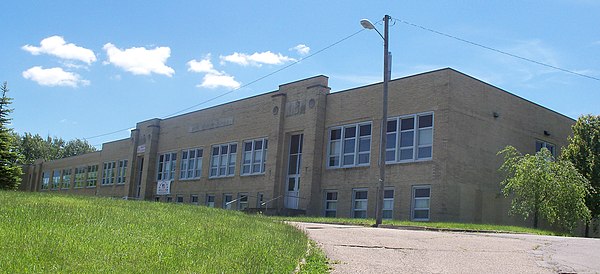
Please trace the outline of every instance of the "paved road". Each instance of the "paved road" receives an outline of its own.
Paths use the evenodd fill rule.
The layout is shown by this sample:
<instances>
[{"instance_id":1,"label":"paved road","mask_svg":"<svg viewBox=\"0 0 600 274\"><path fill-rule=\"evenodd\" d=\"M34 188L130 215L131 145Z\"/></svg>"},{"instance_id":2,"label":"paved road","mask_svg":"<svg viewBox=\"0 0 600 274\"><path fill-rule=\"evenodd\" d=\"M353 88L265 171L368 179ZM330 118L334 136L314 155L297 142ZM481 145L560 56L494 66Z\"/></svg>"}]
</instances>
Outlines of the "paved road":
<instances>
[{"instance_id":1,"label":"paved road","mask_svg":"<svg viewBox=\"0 0 600 274\"><path fill-rule=\"evenodd\" d=\"M512 234L466 233L423 231L364 227L356 226L304 223L292 223L304 231L323 248L329 258L333 261L334 273L558 273L600 273L600 239L574 238Z\"/></svg>"}]
</instances>

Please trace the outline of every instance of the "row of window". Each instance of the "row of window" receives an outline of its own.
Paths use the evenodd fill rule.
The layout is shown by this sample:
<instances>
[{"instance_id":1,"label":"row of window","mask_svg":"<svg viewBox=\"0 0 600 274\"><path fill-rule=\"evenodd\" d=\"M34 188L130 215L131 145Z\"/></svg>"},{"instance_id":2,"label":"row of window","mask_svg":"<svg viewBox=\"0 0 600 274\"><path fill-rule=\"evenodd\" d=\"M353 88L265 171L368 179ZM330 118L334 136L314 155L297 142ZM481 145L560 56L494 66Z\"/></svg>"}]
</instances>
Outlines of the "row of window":
<instances>
[{"instance_id":1,"label":"row of window","mask_svg":"<svg viewBox=\"0 0 600 274\"><path fill-rule=\"evenodd\" d=\"M242 210L249 208L249 199L250 195L246 192L238 193L236 198L234 200L234 194L228 193L224 193L222 199L221 208L231 210L233 209ZM155 201L159 202L160 201L182 203L184 203L184 195L176 195L175 197L171 196L165 196L162 201L160 196L155 196ZM202 204L208 207L216 207L215 198L217 197L213 194L206 194L204 203ZM255 197L256 199L256 208L264 208L264 194L259 191ZM199 205L199 194L191 194L188 201L192 204Z\"/></svg>"},{"instance_id":2,"label":"row of window","mask_svg":"<svg viewBox=\"0 0 600 274\"><path fill-rule=\"evenodd\" d=\"M42 175L41 190L49 189L70 189L73 182L73 188L94 187L97 185L98 177L98 165L89 165L87 166L81 166L73 169L69 168L60 170L58 169L51 171L44 171ZM101 185L111 185L115 183L118 184L125 184L126 180L127 160L121 160L117 162L113 161L103 163L102 176Z\"/></svg>"},{"instance_id":3,"label":"row of window","mask_svg":"<svg viewBox=\"0 0 600 274\"><path fill-rule=\"evenodd\" d=\"M417 221L428 221L430 214L430 201L431 187L427 185L428 186L413 186L412 190L411 219ZM367 218L368 194L368 189L353 189L352 194L352 218ZM338 191L334 190L329 190L324 192L324 217L336 217L337 215ZM394 197L394 189L384 189L383 219L393 219Z\"/></svg>"}]
</instances>

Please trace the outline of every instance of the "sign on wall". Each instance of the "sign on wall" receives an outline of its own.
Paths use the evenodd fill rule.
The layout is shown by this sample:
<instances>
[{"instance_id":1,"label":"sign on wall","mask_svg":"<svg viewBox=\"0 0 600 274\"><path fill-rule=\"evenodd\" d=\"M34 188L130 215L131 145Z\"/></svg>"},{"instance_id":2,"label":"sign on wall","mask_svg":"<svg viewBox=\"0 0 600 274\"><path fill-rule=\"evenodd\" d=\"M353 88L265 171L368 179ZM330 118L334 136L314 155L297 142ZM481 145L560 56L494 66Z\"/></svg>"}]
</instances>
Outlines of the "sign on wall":
<instances>
[{"instance_id":1,"label":"sign on wall","mask_svg":"<svg viewBox=\"0 0 600 274\"><path fill-rule=\"evenodd\" d=\"M170 190L171 180L165 180L161 181L158 181L157 184L157 195L168 195L170 194Z\"/></svg>"}]
</instances>

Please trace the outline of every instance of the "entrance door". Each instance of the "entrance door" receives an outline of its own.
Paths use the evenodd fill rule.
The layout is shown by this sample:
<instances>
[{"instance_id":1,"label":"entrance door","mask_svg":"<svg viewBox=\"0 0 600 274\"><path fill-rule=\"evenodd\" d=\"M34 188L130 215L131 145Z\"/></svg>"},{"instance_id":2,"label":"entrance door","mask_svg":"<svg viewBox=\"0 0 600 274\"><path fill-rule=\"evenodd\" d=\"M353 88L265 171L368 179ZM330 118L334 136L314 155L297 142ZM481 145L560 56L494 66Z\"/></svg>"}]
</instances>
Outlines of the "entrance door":
<instances>
[{"instance_id":1,"label":"entrance door","mask_svg":"<svg viewBox=\"0 0 600 274\"><path fill-rule=\"evenodd\" d=\"M292 135L290 141L290 145L288 163L288 170L286 178L285 208L298 209L299 203L300 174L301 168L302 142L303 144L303 134L296 135Z\"/></svg>"},{"instance_id":2,"label":"entrance door","mask_svg":"<svg viewBox=\"0 0 600 274\"><path fill-rule=\"evenodd\" d=\"M136 185L136 198L138 198L139 199L141 195L142 179L143 169L143 164L144 160L143 156L139 156L138 159L138 173Z\"/></svg>"}]
</instances>

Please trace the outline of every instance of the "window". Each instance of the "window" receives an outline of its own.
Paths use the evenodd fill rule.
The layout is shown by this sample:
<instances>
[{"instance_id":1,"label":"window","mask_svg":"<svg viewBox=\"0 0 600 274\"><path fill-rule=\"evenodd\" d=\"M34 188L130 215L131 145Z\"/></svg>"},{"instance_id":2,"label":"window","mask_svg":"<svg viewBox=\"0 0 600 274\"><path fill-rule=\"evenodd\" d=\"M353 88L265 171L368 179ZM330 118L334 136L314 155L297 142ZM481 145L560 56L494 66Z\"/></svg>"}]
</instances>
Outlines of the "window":
<instances>
[{"instance_id":1,"label":"window","mask_svg":"<svg viewBox=\"0 0 600 274\"><path fill-rule=\"evenodd\" d=\"M104 185L110 185L114 183L114 174L115 176L114 170L116 166L116 162L105 162L103 165L103 174L101 184Z\"/></svg>"},{"instance_id":2,"label":"window","mask_svg":"<svg viewBox=\"0 0 600 274\"><path fill-rule=\"evenodd\" d=\"M200 178L201 175L202 165L203 149L199 148L191 149L182 151L182 157L180 175L180 179L184 180L189 179L193 179Z\"/></svg>"},{"instance_id":3,"label":"window","mask_svg":"<svg viewBox=\"0 0 600 274\"><path fill-rule=\"evenodd\" d=\"M353 190L353 201L352 199L353 207L353 218L367 218L368 191L366 189L357 189Z\"/></svg>"},{"instance_id":4,"label":"window","mask_svg":"<svg viewBox=\"0 0 600 274\"><path fill-rule=\"evenodd\" d=\"M125 184L126 180L127 161L128 160L120 160L118 165L117 176L117 184Z\"/></svg>"},{"instance_id":5,"label":"window","mask_svg":"<svg viewBox=\"0 0 600 274\"><path fill-rule=\"evenodd\" d=\"M229 210L232 209L232 202L233 198L232 194L223 194L223 203L222 208L225 209Z\"/></svg>"},{"instance_id":6,"label":"window","mask_svg":"<svg viewBox=\"0 0 600 274\"><path fill-rule=\"evenodd\" d=\"M246 193L239 193L238 196L238 210L244 210L248 208L248 194Z\"/></svg>"},{"instance_id":7,"label":"window","mask_svg":"<svg viewBox=\"0 0 600 274\"><path fill-rule=\"evenodd\" d=\"M42 180L41 189L43 190L47 190L49 187L50 176L50 172L46 171L45 170L42 174Z\"/></svg>"},{"instance_id":8,"label":"window","mask_svg":"<svg viewBox=\"0 0 600 274\"><path fill-rule=\"evenodd\" d=\"M265 170L265 166L267 153L268 140L265 138L260 139L245 141L243 147L242 174L243 175L260 174L264 174Z\"/></svg>"},{"instance_id":9,"label":"window","mask_svg":"<svg viewBox=\"0 0 600 274\"><path fill-rule=\"evenodd\" d=\"M555 145L544 141L536 140L536 152L538 152L543 148L547 148L554 157L555 155Z\"/></svg>"},{"instance_id":10,"label":"window","mask_svg":"<svg viewBox=\"0 0 600 274\"><path fill-rule=\"evenodd\" d=\"M235 172L236 156L237 148L237 144L233 143L229 144L225 144L213 146L212 149L211 159L210 178L220 177L233 176Z\"/></svg>"},{"instance_id":11,"label":"window","mask_svg":"<svg viewBox=\"0 0 600 274\"><path fill-rule=\"evenodd\" d=\"M392 189L384 189L384 199L383 210L383 214L382 218L385 219L392 219L393 217L394 197L394 190Z\"/></svg>"},{"instance_id":12,"label":"window","mask_svg":"<svg viewBox=\"0 0 600 274\"><path fill-rule=\"evenodd\" d=\"M206 198L206 206L215 208L215 196L213 195L207 195Z\"/></svg>"},{"instance_id":13,"label":"window","mask_svg":"<svg viewBox=\"0 0 600 274\"><path fill-rule=\"evenodd\" d=\"M84 185L86 168L84 167L77 167L75 170L75 176L74 187L77 188L82 188Z\"/></svg>"},{"instance_id":14,"label":"window","mask_svg":"<svg viewBox=\"0 0 600 274\"><path fill-rule=\"evenodd\" d=\"M62 186L60 186L64 189L68 189L70 188L71 176L72 170L70 169L64 169L62 172L62 181L61 179Z\"/></svg>"},{"instance_id":15,"label":"window","mask_svg":"<svg viewBox=\"0 0 600 274\"><path fill-rule=\"evenodd\" d=\"M198 195L196 195L192 194L190 197L190 202L195 205L198 205L199 203Z\"/></svg>"},{"instance_id":16,"label":"window","mask_svg":"<svg viewBox=\"0 0 600 274\"><path fill-rule=\"evenodd\" d=\"M430 186L413 186L413 190L412 219L416 221L429 221L430 205Z\"/></svg>"},{"instance_id":17,"label":"window","mask_svg":"<svg viewBox=\"0 0 600 274\"><path fill-rule=\"evenodd\" d=\"M327 166L333 168L358 166L367 165L370 163L371 129L371 122L366 123L354 124L329 129L329 137L328 160Z\"/></svg>"},{"instance_id":18,"label":"window","mask_svg":"<svg viewBox=\"0 0 600 274\"><path fill-rule=\"evenodd\" d=\"M176 198L176 203L183 203L184 201L184 199L182 195L177 195Z\"/></svg>"},{"instance_id":19,"label":"window","mask_svg":"<svg viewBox=\"0 0 600 274\"><path fill-rule=\"evenodd\" d=\"M90 187L95 187L97 183L98 167L98 165L92 165L87 167L87 172L88 170L87 177L87 186Z\"/></svg>"},{"instance_id":20,"label":"window","mask_svg":"<svg viewBox=\"0 0 600 274\"><path fill-rule=\"evenodd\" d=\"M337 205L337 199L338 192L336 191L326 191L325 194L325 204L324 209L325 207L324 216L327 217L336 217Z\"/></svg>"},{"instance_id":21,"label":"window","mask_svg":"<svg viewBox=\"0 0 600 274\"><path fill-rule=\"evenodd\" d=\"M54 170L53 172L52 185L52 189L57 189L59 188L60 180L60 171L58 170Z\"/></svg>"},{"instance_id":22,"label":"window","mask_svg":"<svg viewBox=\"0 0 600 274\"><path fill-rule=\"evenodd\" d=\"M160 154L158 162L157 181L168 180L173 180L175 176L176 163L177 153L167 153L165 154Z\"/></svg>"},{"instance_id":23,"label":"window","mask_svg":"<svg viewBox=\"0 0 600 274\"><path fill-rule=\"evenodd\" d=\"M263 207L262 203L264 202L264 194L260 192L258 192L257 195L257 206L255 207L259 208Z\"/></svg>"},{"instance_id":24,"label":"window","mask_svg":"<svg viewBox=\"0 0 600 274\"><path fill-rule=\"evenodd\" d=\"M401 162L407 162L419 160L428 160L432 158L433 126L433 113L410 115L389 119L386 128L386 163Z\"/></svg>"}]
</instances>

